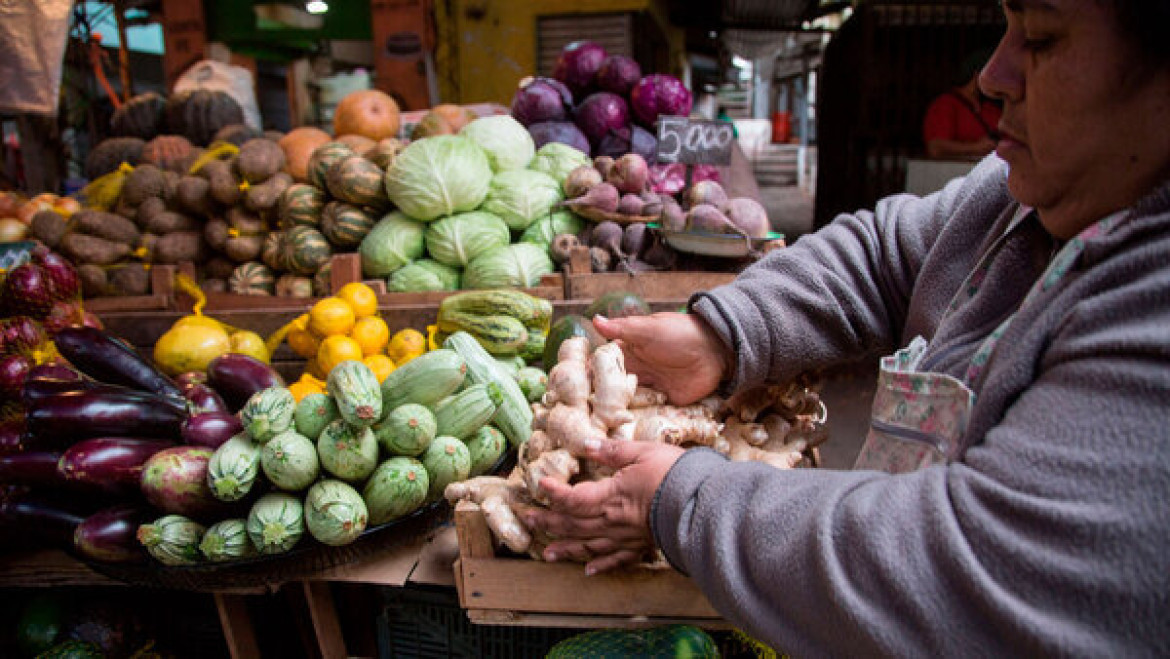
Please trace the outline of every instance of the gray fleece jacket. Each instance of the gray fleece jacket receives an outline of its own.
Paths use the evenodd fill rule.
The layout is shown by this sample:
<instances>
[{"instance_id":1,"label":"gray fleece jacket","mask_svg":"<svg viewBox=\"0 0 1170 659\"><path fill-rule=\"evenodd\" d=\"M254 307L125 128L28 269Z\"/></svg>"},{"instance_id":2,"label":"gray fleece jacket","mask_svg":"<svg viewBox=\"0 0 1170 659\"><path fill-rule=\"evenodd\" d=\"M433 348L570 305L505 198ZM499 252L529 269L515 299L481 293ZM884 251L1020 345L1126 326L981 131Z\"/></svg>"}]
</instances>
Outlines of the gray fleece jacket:
<instances>
[{"instance_id":1,"label":"gray fleece jacket","mask_svg":"<svg viewBox=\"0 0 1170 659\"><path fill-rule=\"evenodd\" d=\"M1056 286L1021 308L974 389L978 396L958 460L900 476L867 471L796 470L785 472L755 463L732 463L708 449L690 451L676 463L657 493L650 519L656 540L671 562L693 577L721 614L753 635L794 656L1170 656L1170 184L1135 205L1131 218L1103 237L1092 239L1072 271ZM1027 220L1000 251L979 294L957 313L944 319L942 313L988 244L1002 232L1017 207L1006 189L1006 164L991 155L967 177L924 199L901 194L881 201L874 211L841 217L823 230L763 259L727 286L696 296L691 304L739 355L732 386L786 380L800 371L877 351L889 353L922 334L930 343L922 368L961 377L982 339L1019 305L1054 253L1055 241L1035 220Z\"/></svg>"}]
</instances>

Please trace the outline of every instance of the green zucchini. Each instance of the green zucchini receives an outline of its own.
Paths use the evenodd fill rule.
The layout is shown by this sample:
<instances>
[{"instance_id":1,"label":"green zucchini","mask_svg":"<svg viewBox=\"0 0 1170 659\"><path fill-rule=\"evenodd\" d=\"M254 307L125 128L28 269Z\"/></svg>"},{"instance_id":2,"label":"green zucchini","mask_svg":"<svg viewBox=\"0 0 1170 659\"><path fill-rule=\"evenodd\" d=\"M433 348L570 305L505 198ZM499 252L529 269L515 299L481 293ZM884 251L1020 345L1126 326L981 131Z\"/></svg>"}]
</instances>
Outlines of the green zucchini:
<instances>
[{"instance_id":1,"label":"green zucchini","mask_svg":"<svg viewBox=\"0 0 1170 659\"><path fill-rule=\"evenodd\" d=\"M440 304L439 316L454 312L466 313L483 316L510 316L520 321L528 328L547 330L552 316L552 304L547 300L526 294L520 291L507 289L492 289L494 290L471 291L450 296L444 299Z\"/></svg>"},{"instance_id":2,"label":"green zucchini","mask_svg":"<svg viewBox=\"0 0 1170 659\"><path fill-rule=\"evenodd\" d=\"M457 438L449 436L439 436L434 440L420 459L426 469L429 481L427 500L432 501L442 498L447 484L465 480L469 477L472 464L470 452L467 446Z\"/></svg>"},{"instance_id":3,"label":"green zucchini","mask_svg":"<svg viewBox=\"0 0 1170 659\"><path fill-rule=\"evenodd\" d=\"M473 384L483 384L494 382L499 386L502 399L491 422L504 433L512 447L518 447L529 438L532 432L532 413L527 400L519 385L499 367L495 360L483 348L476 339L466 332L455 332L444 341L444 347L456 351L467 365L467 373Z\"/></svg>"},{"instance_id":4,"label":"green zucchini","mask_svg":"<svg viewBox=\"0 0 1170 659\"><path fill-rule=\"evenodd\" d=\"M247 533L253 544L261 554L276 554L289 551L298 543L304 532L303 505L299 497L284 493L270 493L258 499L249 512L246 524Z\"/></svg>"},{"instance_id":5,"label":"green zucchini","mask_svg":"<svg viewBox=\"0 0 1170 659\"><path fill-rule=\"evenodd\" d=\"M495 354L513 355L525 345L528 339L528 331L522 322L510 316L502 315L487 316L455 311L444 313L440 312L437 322L438 329L443 332L452 333L459 331L465 331L475 336L488 352Z\"/></svg>"},{"instance_id":6,"label":"green zucchini","mask_svg":"<svg viewBox=\"0 0 1170 659\"><path fill-rule=\"evenodd\" d=\"M434 413L438 435L445 435L463 439L488 423L495 413L502 399L499 386L493 382L474 385L437 403L434 408Z\"/></svg>"},{"instance_id":7,"label":"green zucchini","mask_svg":"<svg viewBox=\"0 0 1170 659\"><path fill-rule=\"evenodd\" d=\"M247 402L240 412L240 419L245 430L254 442L262 445L277 435L290 429L294 421L294 414L297 402L287 388L280 386L274 386L255 393Z\"/></svg>"},{"instance_id":8,"label":"green zucchini","mask_svg":"<svg viewBox=\"0 0 1170 659\"><path fill-rule=\"evenodd\" d=\"M305 497L305 523L311 535L320 542L327 545L338 546L352 543L366 529L368 517L367 506L359 493L351 485L337 480L327 479L314 484Z\"/></svg>"},{"instance_id":9,"label":"green zucchini","mask_svg":"<svg viewBox=\"0 0 1170 659\"><path fill-rule=\"evenodd\" d=\"M205 528L200 524L183 516L171 514L161 517L152 523L139 526L137 533L137 538L151 556L164 565L176 566L198 564L201 559L199 547Z\"/></svg>"},{"instance_id":10,"label":"green zucchini","mask_svg":"<svg viewBox=\"0 0 1170 659\"><path fill-rule=\"evenodd\" d=\"M380 447L389 455L416 456L423 453L437 434L437 423L433 413L425 406L407 403L395 409L378 425L373 428Z\"/></svg>"},{"instance_id":11,"label":"green zucchini","mask_svg":"<svg viewBox=\"0 0 1170 659\"><path fill-rule=\"evenodd\" d=\"M256 550L249 539L246 529L246 519L227 519L214 524L206 530L200 543L199 548L204 557L213 562L219 562L235 560L249 557L255 554Z\"/></svg>"},{"instance_id":12,"label":"green zucchini","mask_svg":"<svg viewBox=\"0 0 1170 659\"><path fill-rule=\"evenodd\" d=\"M371 476L363 489L363 497L367 505L369 516L369 524L382 524L404 516L416 510L425 502L429 486L429 477L425 466L418 460L412 457L398 456L382 462Z\"/></svg>"},{"instance_id":13,"label":"green zucchini","mask_svg":"<svg viewBox=\"0 0 1170 659\"><path fill-rule=\"evenodd\" d=\"M358 427L369 427L381 418L383 410L382 396L379 382L369 366L357 360L348 360L336 365L327 376L327 390L336 403L341 416L348 424Z\"/></svg>"},{"instance_id":14,"label":"green zucchini","mask_svg":"<svg viewBox=\"0 0 1170 659\"><path fill-rule=\"evenodd\" d=\"M429 406L458 390L463 383L467 372L467 367L462 357L453 350L438 349L419 356L407 362L390 373L381 384L384 415L404 404L412 403Z\"/></svg>"},{"instance_id":15,"label":"green zucchini","mask_svg":"<svg viewBox=\"0 0 1170 659\"><path fill-rule=\"evenodd\" d=\"M246 434L242 433L234 436L218 447L208 461L207 478L208 487L216 499L227 502L237 501L246 496L253 486L260 467L260 445L255 444Z\"/></svg>"}]
</instances>

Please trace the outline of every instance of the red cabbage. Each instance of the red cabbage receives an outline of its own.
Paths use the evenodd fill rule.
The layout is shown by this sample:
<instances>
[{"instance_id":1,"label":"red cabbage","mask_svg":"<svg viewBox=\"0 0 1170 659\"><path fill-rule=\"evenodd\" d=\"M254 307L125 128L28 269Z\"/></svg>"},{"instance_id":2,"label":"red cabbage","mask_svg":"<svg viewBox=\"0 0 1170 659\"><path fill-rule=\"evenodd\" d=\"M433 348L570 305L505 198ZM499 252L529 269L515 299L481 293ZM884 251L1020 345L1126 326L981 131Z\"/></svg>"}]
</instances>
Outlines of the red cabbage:
<instances>
[{"instance_id":1,"label":"red cabbage","mask_svg":"<svg viewBox=\"0 0 1170 659\"><path fill-rule=\"evenodd\" d=\"M682 191L686 184L686 165L678 163L668 164L659 163L650 166L650 186L652 191L662 194L674 195Z\"/></svg>"},{"instance_id":2,"label":"red cabbage","mask_svg":"<svg viewBox=\"0 0 1170 659\"><path fill-rule=\"evenodd\" d=\"M627 153L635 153L642 156L648 164L656 163L657 151L657 141L654 135L642 127L634 125L631 130L619 130L613 131L601 139L596 150L596 155L605 155L616 158Z\"/></svg>"},{"instance_id":3,"label":"red cabbage","mask_svg":"<svg viewBox=\"0 0 1170 659\"><path fill-rule=\"evenodd\" d=\"M550 142L559 142L580 150L587 155L591 155L591 149L589 141L579 128L571 122L565 121L549 121L528 125L529 132L533 139L536 150Z\"/></svg>"},{"instance_id":4,"label":"red cabbage","mask_svg":"<svg viewBox=\"0 0 1170 659\"><path fill-rule=\"evenodd\" d=\"M583 100L574 111L574 120L577 125L593 145L599 144L602 138L611 132L627 129L630 123L629 108L624 98L610 92L596 92Z\"/></svg>"},{"instance_id":5,"label":"red cabbage","mask_svg":"<svg viewBox=\"0 0 1170 659\"><path fill-rule=\"evenodd\" d=\"M692 108L692 97L690 92L680 80L672 76L664 74L651 74L641 79L634 87L630 95L630 101L636 118L645 125L653 126L660 115L688 116Z\"/></svg>"},{"instance_id":6,"label":"red cabbage","mask_svg":"<svg viewBox=\"0 0 1170 659\"><path fill-rule=\"evenodd\" d=\"M624 97L628 95L635 85L642 77L641 69L637 62L630 58L622 55L609 55L602 63L597 73L596 81L599 88L604 91L608 91Z\"/></svg>"},{"instance_id":7,"label":"red cabbage","mask_svg":"<svg viewBox=\"0 0 1170 659\"><path fill-rule=\"evenodd\" d=\"M512 101L511 112L516 120L526 126L541 122L566 120L572 107L572 94L566 86L555 79L543 77L526 77L521 81Z\"/></svg>"},{"instance_id":8,"label":"red cabbage","mask_svg":"<svg viewBox=\"0 0 1170 659\"><path fill-rule=\"evenodd\" d=\"M719 171L714 165L700 164L694 166L691 173L692 184L707 180L717 182L721 182L721 176Z\"/></svg>"},{"instance_id":9,"label":"red cabbage","mask_svg":"<svg viewBox=\"0 0 1170 659\"><path fill-rule=\"evenodd\" d=\"M607 55L603 47L593 41L579 41L571 43L564 48L556 61L552 76L566 85L573 93L575 99L583 98L596 88L596 75Z\"/></svg>"}]
</instances>

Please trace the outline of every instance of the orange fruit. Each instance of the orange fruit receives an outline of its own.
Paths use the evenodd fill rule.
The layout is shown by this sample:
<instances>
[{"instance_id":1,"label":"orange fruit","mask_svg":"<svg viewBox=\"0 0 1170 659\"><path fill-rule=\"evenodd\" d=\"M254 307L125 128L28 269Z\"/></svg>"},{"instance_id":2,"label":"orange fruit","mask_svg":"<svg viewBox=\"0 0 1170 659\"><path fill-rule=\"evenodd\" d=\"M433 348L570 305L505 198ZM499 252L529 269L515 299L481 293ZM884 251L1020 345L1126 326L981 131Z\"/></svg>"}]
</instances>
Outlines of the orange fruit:
<instances>
[{"instance_id":1,"label":"orange fruit","mask_svg":"<svg viewBox=\"0 0 1170 659\"><path fill-rule=\"evenodd\" d=\"M360 345L365 356L375 355L383 352L390 338L388 326L382 319L376 316L369 316L358 319L350 335Z\"/></svg>"},{"instance_id":2,"label":"orange fruit","mask_svg":"<svg viewBox=\"0 0 1170 659\"><path fill-rule=\"evenodd\" d=\"M383 382L388 375L395 370L396 366L390 358L382 354L374 354L366 357L363 361L373 372L379 383Z\"/></svg>"},{"instance_id":3,"label":"orange fruit","mask_svg":"<svg viewBox=\"0 0 1170 659\"><path fill-rule=\"evenodd\" d=\"M357 318L373 316L377 313L377 296L374 290L365 284L358 282L352 282L343 286L335 297L346 302L353 310Z\"/></svg>"},{"instance_id":4,"label":"orange fruit","mask_svg":"<svg viewBox=\"0 0 1170 659\"><path fill-rule=\"evenodd\" d=\"M298 355L304 358L309 359L316 355L320 346L320 340L306 329L300 328L292 328L286 336L286 340L290 348Z\"/></svg>"},{"instance_id":5,"label":"orange fruit","mask_svg":"<svg viewBox=\"0 0 1170 659\"><path fill-rule=\"evenodd\" d=\"M324 385L318 380L305 372L300 380L290 385L288 389L298 403L306 396L310 394L319 393L324 394L325 390Z\"/></svg>"},{"instance_id":6,"label":"orange fruit","mask_svg":"<svg viewBox=\"0 0 1170 659\"><path fill-rule=\"evenodd\" d=\"M427 346L426 337L419 331L408 327L396 333L391 338L385 352L396 364L400 365L426 352Z\"/></svg>"},{"instance_id":7,"label":"orange fruit","mask_svg":"<svg viewBox=\"0 0 1170 659\"><path fill-rule=\"evenodd\" d=\"M337 365L344 361L351 360L361 361L363 357L361 346L353 339L346 336L329 336L322 340L317 356L317 362L322 373L326 375Z\"/></svg>"},{"instance_id":8,"label":"orange fruit","mask_svg":"<svg viewBox=\"0 0 1170 659\"><path fill-rule=\"evenodd\" d=\"M309 331L321 338L336 336L345 336L352 330L356 321L354 309L346 302L339 298L331 297L320 300L310 309L308 327Z\"/></svg>"}]
</instances>

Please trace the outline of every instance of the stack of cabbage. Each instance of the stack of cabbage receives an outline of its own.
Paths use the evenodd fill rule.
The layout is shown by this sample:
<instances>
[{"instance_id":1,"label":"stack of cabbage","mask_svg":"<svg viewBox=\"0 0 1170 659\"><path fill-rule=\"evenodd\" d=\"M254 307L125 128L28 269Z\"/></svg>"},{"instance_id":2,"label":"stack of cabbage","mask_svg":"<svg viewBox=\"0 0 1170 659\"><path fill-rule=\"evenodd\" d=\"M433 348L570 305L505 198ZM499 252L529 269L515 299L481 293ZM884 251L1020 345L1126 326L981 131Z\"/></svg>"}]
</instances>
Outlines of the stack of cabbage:
<instances>
[{"instance_id":1,"label":"stack of cabbage","mask_svg":"<svg viewBox=\"0 0 1170 659\"><path fill-rule=\"evenodd\" d=\"M244 431L217 448L207 466L207 486L219 500L251 506L246 516L218 521L208 527L180 515L168 515L138 528L138 537L155 559L171 566L236 560L250 556L288 552L300 542L306 530L318 542L335 546L352 543L368 526L388 523L442 497L445 485L489 472L512 443L523 441L531 426L514 422L530 409L516 382L491 365L473 338L452 341L452 348L435 350L411 360L379 384L369 367L357 361L343 362L329 373L327 394L310 394L297 403L285 387L273 387L254 394L239 414Z\"/></svg>"},{"instance_id":2,"label":"stack of cabbage","mask_svg":"<svg viewBox=\"0 0 1170 659\"><path fill-rule=\"evenodd\" d=\"M383 217L362 241L359 249L366 278L386 278L389 290L399 292L536 286L543 275L555 270L548 249L555 234L577 233L584 225L572 212L556 208L563 199L562 184L574 167L591 162L584 153L555 142L537 151L527 130L509 115L483 117L468 124L456 135L440 135L417 140L398 153L385 173L385 189L396 210Z\"/></svg>"}]
</instances>

